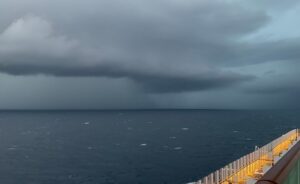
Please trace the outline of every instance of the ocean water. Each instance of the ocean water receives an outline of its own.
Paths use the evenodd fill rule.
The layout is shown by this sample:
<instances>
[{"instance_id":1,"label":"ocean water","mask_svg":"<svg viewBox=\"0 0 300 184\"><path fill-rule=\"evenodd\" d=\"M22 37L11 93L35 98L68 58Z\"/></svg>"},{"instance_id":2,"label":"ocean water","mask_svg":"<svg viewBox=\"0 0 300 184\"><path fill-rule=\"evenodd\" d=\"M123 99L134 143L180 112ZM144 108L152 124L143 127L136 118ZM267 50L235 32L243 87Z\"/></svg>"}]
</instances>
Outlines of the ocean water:
<instances>
[{"instance_id":1,"label":"ocean water","mask_svg":"<svg viewBox=\"0 0 300 184\"><path fill-rule=\"evenodd\" d=\"M253 151L255 145L262 146L284 133L300 126L300 111L221 111L195 110L125 111L119 110L117 111L0 111L0 183L7 184L117 184L178 184L190 182L198 179L249 152Z\"/></svg>"}]
</instances>

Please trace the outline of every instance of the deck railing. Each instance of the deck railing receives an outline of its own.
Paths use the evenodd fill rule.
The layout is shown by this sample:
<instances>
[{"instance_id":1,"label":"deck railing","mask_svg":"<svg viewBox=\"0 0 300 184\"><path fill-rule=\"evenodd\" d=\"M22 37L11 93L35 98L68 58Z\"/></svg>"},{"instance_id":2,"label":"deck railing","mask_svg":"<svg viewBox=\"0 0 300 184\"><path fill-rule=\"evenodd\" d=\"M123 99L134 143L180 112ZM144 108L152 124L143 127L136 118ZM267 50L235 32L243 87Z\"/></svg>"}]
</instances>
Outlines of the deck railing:
<instances>
[{"instance_id":1,"label":"deck railing","mask_svg":"<svg viewBox=\"0 0 300 184\"><path fill-rule=\"evenodd\" d=\"M300 142L298 141L279 161L262 176L256 183L257 184L275 184L273 183L280 184L300 184L300 179L299 175L300 171Z\"/></svg>"},{"instance_id":2,"label":"deck railing","mask_svg":"<svg viewBox=\"0 0 300 184\"><path fill-rule=\"evenodd\" d=\"M290 148L298 139L299 132L298 128L291 131L274 140L268 144L260 148L258 148L253 152L249 154L244 156L237 160L214 172L194 183L197 184L226 184L241 183L245 183L245 180L251 178L249 177L256 178L262 176L262 168L266 165L271 165L275 163L274 158Z\"/></svg>"}]
</instances>

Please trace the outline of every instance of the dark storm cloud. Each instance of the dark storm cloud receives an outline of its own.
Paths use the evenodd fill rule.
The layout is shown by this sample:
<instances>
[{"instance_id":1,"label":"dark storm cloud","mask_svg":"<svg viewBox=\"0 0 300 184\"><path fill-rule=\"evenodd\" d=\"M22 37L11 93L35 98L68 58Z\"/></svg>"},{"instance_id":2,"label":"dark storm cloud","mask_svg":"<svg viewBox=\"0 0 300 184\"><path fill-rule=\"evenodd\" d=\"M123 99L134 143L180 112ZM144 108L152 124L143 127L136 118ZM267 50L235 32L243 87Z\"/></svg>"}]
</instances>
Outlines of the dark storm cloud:
<instances>
[{"instance_id":1,"label":"dark storm cloud","mask_svg":"<svg viewBox=\"0 0 300 184\"><path fill-rule=\"evenodd\" d=\"M300 58L300 54L299 50L300 48L300 38L295 38L291 39L287 39L281 40L256 43L252 43L241 45L240 46L236 51L237 55L231 59L232 62L228 62L224 64L233 66L244 65L251 65L268 62L280 61L284 60L289 61L298 61Z\"/></svg>"},{"instance_id":2,"label":"dark storm cloud","mask_svg":"<svg viewBox=\"0 0 300 184\"><path fill-rule=\"evenodd\" d=\"M72 2L73 8L68 8L70 1L65 0L59 3L47 2L29 1L24 7L29 8L32 15L18 18L11 24L5 24L0 35L0 71L6 73L14 75L27 75L42 74L60 76L93 76L119 78L127 78L133 80L144 90L155 93L178 92L223 88L249 81L256 77L226 70L228 66L246 65L277 60L296 60L300 58L295 52L299 47L299 40L286 40L275 42L256 43L241 41L242 37L257 31L268 23L270 19L264 11L244 8L241 3L235 2L203 0L173 1L165 0L143 1L131 0L126 2L117 0L107 1L98 1ZM20 6L19 13L25 13Z\"/></svg>"},{"instance_id":3,"label":"dark storm cloud","mask_svg":"<svg viewBox=\"0 0 300 184\"><path fill-rule=\"evenodd\" d=\"M263 85L259 85L251 87L247 87L249 88L243 90L243 92L247 95L253 96L257 98L261 98L261 104L263 104L268 106L265 107L274 109L281 108L285 108L289 109L294 108L300 108L300 106L298 102L299 100L300 87L291 82L289 83L283 84L271 83ZM257 104L260 104L260 103L257 102Z\"/></svg>"},{"instance_id":4,"label":"dark storm cloud","mask_svg":"<svg viewBox=\"0 0 300 184\"><path fill-rule=\"evenodd\" d=\"M264 94L262 95L283 94L288 92L286 91L290 91L292 93L298 93L300 90L298 89L294 86L258 86L260 87L251 88L244 90L246 93L253 94Z\"/></svg>"},{"instance_id":5,"label":"dark storm cloud","mask_svg":"<svg viewBox=\"0 0 300 184\"><path fill-rule=\"evenodd\" d=\"M223 74L219 73L211 73L201 77L190 76L190 77L173 76L169 77L157 76L142 76L137 78L136 81L140 83L144 90L148 92L155 93L165 93L176 92L195 91L200 90L215 89L227 87L232 86L239 83L244 81L248 81L254 79L254 76L240 75L233 73L227 73Z\"/></svg>"}]
</instances>

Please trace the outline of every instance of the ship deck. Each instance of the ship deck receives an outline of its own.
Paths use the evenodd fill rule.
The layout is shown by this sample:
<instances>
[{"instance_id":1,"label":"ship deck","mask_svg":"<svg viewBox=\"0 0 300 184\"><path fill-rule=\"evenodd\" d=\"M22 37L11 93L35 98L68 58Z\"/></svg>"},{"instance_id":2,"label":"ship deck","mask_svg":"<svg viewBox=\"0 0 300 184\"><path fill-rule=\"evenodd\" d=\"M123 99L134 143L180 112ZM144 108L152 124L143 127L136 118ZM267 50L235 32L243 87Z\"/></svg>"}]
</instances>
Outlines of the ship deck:
<instances>
[{"instance_id":1,"label":"ship deck","mask_svg":"<svg viewBox=\"0 0 300 184\"><path fill-rule=\"evenodd\" d=\"M299 129L295 129L283 135L264 146L260 148L256 148L254 152L250 153L231 163L214 172L203 178L195 182L192 182L192 184L256 184L288 184L290 171L293 171L295 166L300 157L300 148ZM297 181L300 181L300 176L293 174L297 177ZM291 184L297 184L294 180Z\"/></svg>"}]
</instances>

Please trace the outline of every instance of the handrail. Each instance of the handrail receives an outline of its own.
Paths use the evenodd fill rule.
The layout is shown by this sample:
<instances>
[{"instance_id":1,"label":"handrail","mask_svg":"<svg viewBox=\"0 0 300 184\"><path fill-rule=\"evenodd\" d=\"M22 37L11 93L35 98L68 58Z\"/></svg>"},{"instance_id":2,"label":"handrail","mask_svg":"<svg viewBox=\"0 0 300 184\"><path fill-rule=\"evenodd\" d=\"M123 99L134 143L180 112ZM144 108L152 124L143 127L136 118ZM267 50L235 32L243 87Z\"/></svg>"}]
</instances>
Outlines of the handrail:
<instances>
[{"instance_id":1,"label":"handrail","mask_svg":"<svg viewBox=\"0 0 300 184\"><path fill-rule=\"evenodd\" d=\"M260 174L259 171L264 165L269 164L273 164L275 154L276 155L280 155L283 151L288 149L293 142L297 140L298 136L298 129L294 129L285 134L266 145L260 148L249 154L244 156L237 160L214 172L203 178L193 184L225 184L236 183L244 181L247 177L251 176L255 177L255 175Z\"/></svg>"},{"instance_id":2,"label":"handrail","mask_svg":"<svg viewBox=\"0 0 300 184\"><path fill-rule=\"evenodd\" d=\"M256 184L266 184L267 182L277 184L283 183L283 182L288 176L290 172L293 168L297 162L300 158L300 142L297 142L296 145L293 146L290 151L279 160L274 167L271 168L265 175L260 178Z\"/></svg>"}]
</instances>

